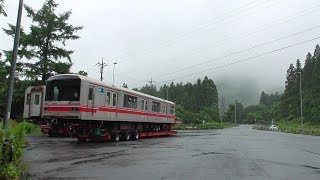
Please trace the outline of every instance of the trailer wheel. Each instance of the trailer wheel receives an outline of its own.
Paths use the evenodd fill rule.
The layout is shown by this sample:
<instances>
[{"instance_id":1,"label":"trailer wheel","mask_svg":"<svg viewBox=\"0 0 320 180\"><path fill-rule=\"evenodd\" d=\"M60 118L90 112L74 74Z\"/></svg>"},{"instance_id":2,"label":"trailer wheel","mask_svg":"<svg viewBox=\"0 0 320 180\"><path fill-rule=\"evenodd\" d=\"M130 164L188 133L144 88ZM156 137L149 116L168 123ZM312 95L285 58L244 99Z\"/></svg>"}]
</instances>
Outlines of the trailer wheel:
<instances>
[{"instance_id":1,"label":"trailer wheel","mask_svg":"<svg viewBox=\"0 0 320 180\"><path fill-rule=\"evenodd\" d=\"M126 141L129 141L131 136L131 133L128 131L125 132L125 137L124 137Z\"/></svg>"},{"instance_id":2,"label":"trailer wheel","mask_svg":"<svg viewBox=\"0 0 320 180\"><path fill-rule=\"evenodd\" d=\"M120 140L120 134L117 132L115 132L113 136L113 141L115 142L119 142Z\"/></svg>"},{"instance_id":3,"label":"trailer wheel","mask_svg":"<svg viewBox=\"0 0 320 180\"><path fill-rule=\"evenodd\" d=\"M134 140L138 140L139 138L139 136L138 131L134 131L132 134L132 139Z\"/></svg>"}]
</instances>

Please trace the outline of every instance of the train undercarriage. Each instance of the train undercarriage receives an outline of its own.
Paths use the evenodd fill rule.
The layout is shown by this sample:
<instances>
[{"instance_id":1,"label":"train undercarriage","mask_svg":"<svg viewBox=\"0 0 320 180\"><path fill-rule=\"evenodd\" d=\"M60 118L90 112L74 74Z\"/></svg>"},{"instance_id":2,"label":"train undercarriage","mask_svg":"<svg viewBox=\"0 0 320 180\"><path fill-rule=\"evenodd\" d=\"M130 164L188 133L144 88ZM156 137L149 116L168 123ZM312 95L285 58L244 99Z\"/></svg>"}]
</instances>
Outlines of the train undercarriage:
<instances>
[{"instance_id":1,"label":"train undercarriage","mask_svg":"<svg viewBox=\"0 0 320 180\"><path fill-rule=\"evenodd\" d=\"M83 142L89 141L100 142L112 141L116 142L121 141L138 140L136 139L144 138L166 136L175 135L176 131L173 130L174 124L155 123L135 122L121 122L105 121L83 120L69 120L55 119L50 121L46 121L42 126L42 131L50 136L68 137L72 137L78 139L78 141Z\"/></svg>"}]
</instances>

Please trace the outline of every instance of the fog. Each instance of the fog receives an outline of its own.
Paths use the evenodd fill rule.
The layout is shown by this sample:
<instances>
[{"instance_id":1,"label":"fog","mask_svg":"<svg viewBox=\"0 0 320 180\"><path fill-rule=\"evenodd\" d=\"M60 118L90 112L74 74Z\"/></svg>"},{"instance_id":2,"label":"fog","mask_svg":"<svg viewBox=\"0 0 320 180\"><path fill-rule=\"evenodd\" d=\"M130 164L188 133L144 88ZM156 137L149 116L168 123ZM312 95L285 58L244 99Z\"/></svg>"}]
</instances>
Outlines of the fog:
<instances>
[{"instance_id":1,"label":"fog","mask_svg":"<svg viewBox=\"0 0 320 180\"><path fill-rule=\"evenodd\" d=\"M202 78L206 75L215 81L221 96L227 96L226 100L237 98L247 105L257 102L262 89L270 93L283 90L287 68L299 58L303 64L306 53L313 50L318 41L313 41L262 56L261 54L320 36L319 28L295 35L269 44L261 45L261 44L312 28L319 26L320 9L318 0L259 0L255 1L245 0L219 0L215 1L207 0L163 0L159 1L141 0L136 1L98 0L93 1L65 0L56 0L60 5L57 10L61 12L72 10L70 24L85 26L79 34L81 39L68 42L66 47L76 51L72 56L73 65L72 71L77 72L81 70L88 71L90 77L99 79L99 68L95 65L103 58L108 65L104 73L104 81L112 83L113 63L117 62L115 69L115 84L120 85L126 82L130 88L140 87L146 84L152 77L158 87L168 82L195 82L198 77ZM0 17L0 26L5 28L7 23L15 23L18 1L6 0L5 9L9 17ZM10 50L14 42L2 32L0 32L0 50ZM25 0L25 3L38 10L42 5L44 0ZM28 32L28 27L31 23L24 12L22 25ZM235 53L258 45L262 46L240 53ZM237 64L231 64L244 59L250 59Z\"/></svg>"},{"instance_id":2,"label":"fog","mask_svg":"<svg viewBox=\"0 0 320 180\"><path fill-rule=\"evenodd\" d=\"M261 82L253 77L240 76L236 77L230 76L223 76L222 79L216 79L215 81L217 88L219 96L220 104L222 99L224 99L224 103L227 109L228 104L234 103L235 101L236 100L241 103L245 106L256 104L258 104L261 93L264 91L269 94L270 93L276 93L274 92L282 93L285 87L280 85L276 86L270 86L266 88Z\"/></svg>"}]
</instances>

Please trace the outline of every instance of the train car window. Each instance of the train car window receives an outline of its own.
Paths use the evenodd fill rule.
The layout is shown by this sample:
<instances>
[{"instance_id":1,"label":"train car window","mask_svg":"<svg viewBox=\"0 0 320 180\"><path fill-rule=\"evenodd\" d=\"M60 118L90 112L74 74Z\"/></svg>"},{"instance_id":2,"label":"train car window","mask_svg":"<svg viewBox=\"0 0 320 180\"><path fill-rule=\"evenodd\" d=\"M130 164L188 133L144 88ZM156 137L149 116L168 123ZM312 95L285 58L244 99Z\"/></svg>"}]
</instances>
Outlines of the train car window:
<instances>
[{"instance_id":1,"label":"train car window","mask_svg":"<svg viewBox=\"0 0 320 180\"><path fill-rule=\"evenodd\" d=\"M174 106L170 106L170 114L174 115Z\"/></svg>"},{"instance_id":2,"label":"train car window","mask_svg":"<svg viewBox=\"0 0 320 180\"><path fill-rule=\"evenodd\" d=\"M30 103L31 98L31 94L29 92L27 95L26 104L29 105Z\"/></svg>"},{"instance_id":3,"label":"train car window","mask_svg":"<svg viewBox=\"0 0 320 180\"><path fill-rule=\"evenodd\" d=\"M110 105L111 103L111 94L112 93L108 92L106 94L106 105Z\"/></svg>"},{"instance_id":4,"label":"train car window","mask_svg":"<svg viewBox=\"0 0 320 180\"><path fill-rule=\"evenodd\" d=\"M126 94L124 94L124 103L123 107L137 109L137 97L128 95Z\"/></svg>"},{"instance_id":5,"label":"train car window","mask_svg":"<svg viewBox=\"0 0 320 180\"><path fill-rule=\"evenodd\" d=\"M34 103L35 105L39 105L40 103L40 96L41 95L37 94L36 93Z\"/></svg>"},{"instance_id":6,"label":"train car window","mask_svg":"<svg viewBox=\"0 0 320 180\"><path fill-rule=\"evenodd\" d=\"M162 113L165 113L165 105L163 105Z\"/></svg>"},{"instance_id":7,"label":"train car window","mask_svg":"<svg viewBox=\"0 0 320 180\"><path fill-rule=\"evenodd\" d=\"M80 88L81 80L79 79L58 79L60 80L55 80L47 81L46 90L45 100L48 101L79 101L80 99Z\"/></svg>"},{"instance_id":8,"label":"train car window","mask_svg":"<svg viewBox=\"0 0 320 180\"><path fill-rule=\"evenodd\" d=\"M155 112L160 112L160 103L152 101L152 111Z\"/></svg>"},{"instance_id":9,"label":"train car window","mask_svg":"<svg viewBox=\"0 0 320 180\"><path fill-rule=\"evenodd\" d=\"M112 106L116 106L117 102L117 93L113 93L112 104Z\"/></svg>"},{"instance_id":10,"label":"train car window","mask_svg":"<svg viewBox=\"0 0 320 180\"><path fill-rule=\"evenodd\" d=\"M142 100L142 103L141 110L144 110L144 100Z\"/></svg>"},{"instance_id":11,"label":"train car window","mask_svg":"<svg viewBox=\"0 0 320 180\"><path fill-rule=\"evenodd\" d=\"M168 112L168 108L166 104L165 106L165 112L167 115Z\"/></svg>"},{"instance_id":12,"label":"train car window","mask_svg":"<svg viewBox=\"0 0 320 180\"><path fill-rule=\"evenodd\" d=\"M93 100L93 88L89 88L88 99L89 100Z\"/></svg>"},{"instance_id":13,"label":"train car window","mask_svg":"<svg viewBox=\"0 0 320 180\"><path fill-rule=\"evenodd\" d=\"M147 112L148 108L148 101L146 99L145 104L145 109Z\"/></svg>"},{"instance_id":14,"label":"train car window","mask_svg":"<svg viewBox=\"0 0 320 180\"><path fill-rule=\"evenodd\" d=\"M54 95L53 99L54 101L58 101L59 90L57 86L54 86L53 93L53 97Z\"/></svg>"}]
</instances>

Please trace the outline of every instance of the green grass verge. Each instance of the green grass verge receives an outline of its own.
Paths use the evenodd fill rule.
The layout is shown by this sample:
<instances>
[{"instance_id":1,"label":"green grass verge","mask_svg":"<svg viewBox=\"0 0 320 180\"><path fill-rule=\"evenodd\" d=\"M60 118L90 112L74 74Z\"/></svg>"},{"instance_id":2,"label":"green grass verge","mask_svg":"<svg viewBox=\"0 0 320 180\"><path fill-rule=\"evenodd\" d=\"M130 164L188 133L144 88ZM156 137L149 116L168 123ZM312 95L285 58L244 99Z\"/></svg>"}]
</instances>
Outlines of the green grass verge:
<instances>
[{"instance_id":1,"label":"green grass verge","mask_svg":"<svg viewBox=\"0 0 320 180\"><path fill-rule=\"evenodd\" d=\"M309 122L304 122L303 127L303 129L301 129L301 122L299 119L295 119L291 121L285 121L283 120L278 122L277 125L279 129L283 132L299 134L304 134L311 135L320 136L320 125L318 124L312 124Z\"/></svg>"},{"instance_id":2,"label":"green grass verge","mask_svg":"<svg viewBox=\"0 0 320 180\"><path fill-rule=\"evenodd\" d=\"M300 119L295 119L291 121L282 120L274 124L278 127L278 129L279 131L288 133L301 134L312 135L316 136L320 136L320 125L318 124L312 124L309 122L304 122L303 129L301 127L301 123ZM253 129L262 130L268 130L269 125L255 125L254 124Z\"/></svg>"},{"instance_id":3,"label":"green grass verge","mask_svg":"<svg viewBox=\"0 0 320 180\"><path fill-rule=\"evenodd\" d=\"M9 124L9 129L5 132L3 129L3 122L0 123L0 179L18 179L21 173L26 170L26 165L22 162L22 158L23 148L26 143L25 138L26 134L40 134L40 127L29 122L23 121L19 123L10 119ZM14 149L12 154L10 153L11 146ZM9 142L4 145L6 139L9 139ZM12 160L9 158L12 157Z\"/></svg>"},{"instance_id":4,"label":"green grass verge","mask_svg":"<svg viewBox=\"0 0 320 180\"><path fill-rule=\"evenodd\" d=\"M200 130L217 129L222 129L230 127L232 127L235 125L228 123L224 123L220 124L222 123L212 122L206 122L208 123L200 124L179 124L175 125L175 129L178 130Z\"/></svg>"}]
</instances>

